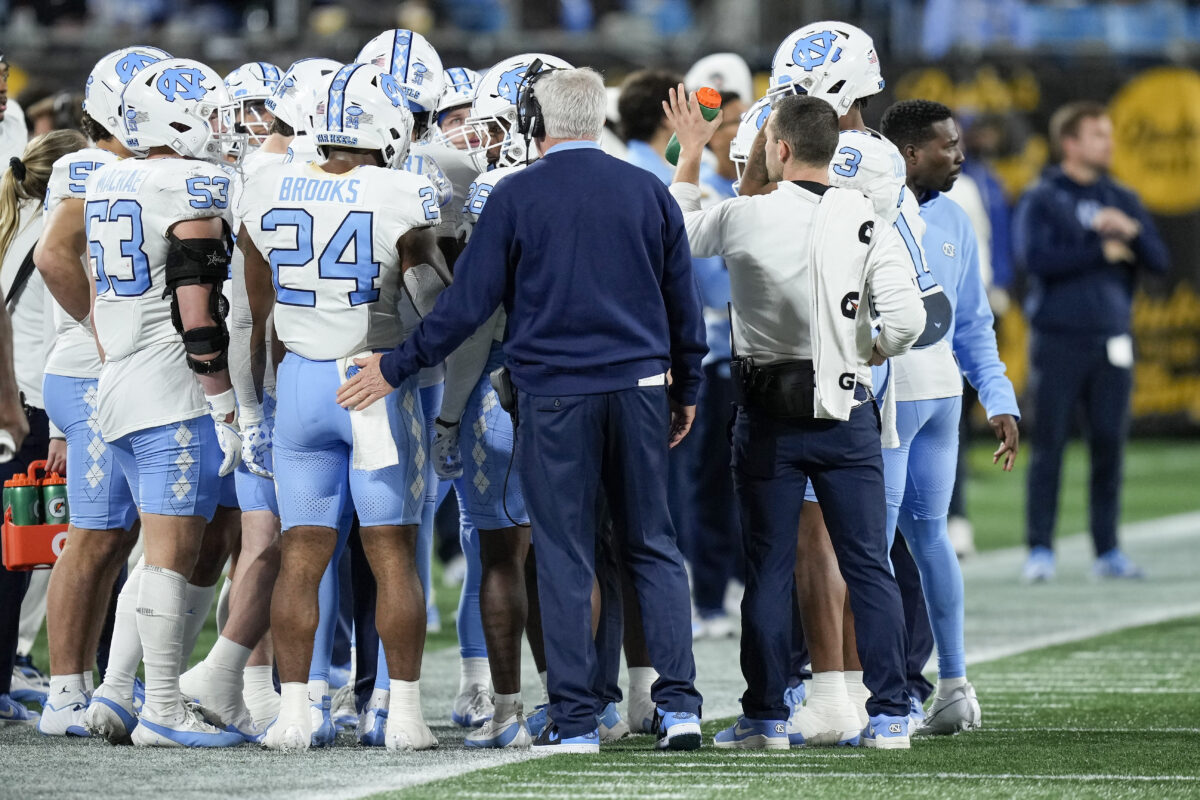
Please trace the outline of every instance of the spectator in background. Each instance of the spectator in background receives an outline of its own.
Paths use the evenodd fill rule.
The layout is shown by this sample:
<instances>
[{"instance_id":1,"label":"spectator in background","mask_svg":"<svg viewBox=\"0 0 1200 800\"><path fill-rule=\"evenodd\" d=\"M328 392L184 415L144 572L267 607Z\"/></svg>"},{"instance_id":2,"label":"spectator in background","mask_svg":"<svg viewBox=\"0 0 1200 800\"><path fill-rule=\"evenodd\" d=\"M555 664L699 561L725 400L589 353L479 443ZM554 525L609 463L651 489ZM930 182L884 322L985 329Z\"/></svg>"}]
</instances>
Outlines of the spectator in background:
<instances>
[{"instance_id":1,"label":"spectator in background","mask_svg":"<svg viewBox=\"0 0 1200 800\"><path fill-rule=\"evenodd\" d=\"M1035 446L1028 477L1027 536L1030 553L1022 574L1027 581L1045 581L1055 577L1053 535L1057 516L1062 460L1075 412L1081 405L1091 458L1089 523L1097 558L1093 569L1095 576L1107 578L1141 578L1144 572L1119 549L1117 535L1123 451L1128 429L1134 348L1130 333L1133 292L1140 271L1167 272L1168 254L1151 218L1134 193L1108 177L1113 151L1112 124L1103 104L1076 101L1057 110L1050 121L1051 143L1060 164L1045 171L1040 181L1021 198L1014 219L1014 254L1028 281L1026 313L1030 323L1030 381Z\"/></svg>"},{"instance_id":2,"label":"spectator in background","mask_svg":"<svg viewBox=\"0 0 1200 800\"><path fill-rule=\"evenodd\" d=\"M56 130L80 130L82 126L82 96L63 91L50 95L29 106L26 113L26 120L29 136L34 137Z\"/></svg>"},{"instance_id":3,"label":"spectator in background","mask_svg":"<svg viewBox=\"0 0 1200 800\"><path fill-rule=\"evenodd\" d=\"M10 158L22 156L28 139L28 135L24 115L19 104L8 97L8 88L9 66L3 53L0 51L0 169L7 167Z\"/></svg>"}]
</instances>

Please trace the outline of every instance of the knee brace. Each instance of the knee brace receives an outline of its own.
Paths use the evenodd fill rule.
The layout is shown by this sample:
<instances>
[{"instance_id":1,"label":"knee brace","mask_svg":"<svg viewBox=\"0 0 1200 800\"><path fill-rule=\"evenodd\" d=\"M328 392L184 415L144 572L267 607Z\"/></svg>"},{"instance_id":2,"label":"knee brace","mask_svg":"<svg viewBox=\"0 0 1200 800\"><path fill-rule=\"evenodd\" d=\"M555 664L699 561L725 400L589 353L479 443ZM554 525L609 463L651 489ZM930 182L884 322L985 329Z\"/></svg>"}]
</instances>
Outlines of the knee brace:
<instances>
[{"instance_id":1,"label":"knee brace","mask_svg":"<svg viewBox=\"0 0 1200 800\"><path fill-rule=\"evenodd\" d=\"M189 367L197 374L210 374L227 368L229 337L225 322L230 306L221 291L224 281L229 277L230 251L226 239L194 239L182 240L170 234L166 265L166 289L163 296L171 295L172 320L175 327L182 337ZM181 318L178 301L178 289L184 286L201 284L211 286L209 312L217 324L185 330ZM216 358L209 360L198 360L196 356L217 354Z\"/></svg>"}]
</instances>

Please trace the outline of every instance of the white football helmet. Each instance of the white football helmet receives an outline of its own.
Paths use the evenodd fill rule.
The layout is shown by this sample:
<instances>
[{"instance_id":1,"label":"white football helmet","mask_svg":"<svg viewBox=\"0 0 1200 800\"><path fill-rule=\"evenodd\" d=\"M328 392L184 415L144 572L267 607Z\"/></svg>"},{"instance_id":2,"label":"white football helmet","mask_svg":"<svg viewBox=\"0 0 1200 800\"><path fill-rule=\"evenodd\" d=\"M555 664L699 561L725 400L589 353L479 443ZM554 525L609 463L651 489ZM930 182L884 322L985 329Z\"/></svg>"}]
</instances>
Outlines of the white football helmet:
<instances>
[{"instance_id":1,"label":"white football helmet","mask_svg":"<svg viewBox=\"0 0 1200 800\"><path fill-rule=\"evenodd\" d=\"M372 38L360 51L355 60L360 63L372 64L390 73L403 88L409 109L414 116L419 137L434 127L437 106L442 96L445 78L441 60L435 49L423 36L408 29L390 29Z\"/></svg>"},{"instance_id":2,"label":"white football helmet","mask_svg":"<svg viewBox=\"0 0 1200 800\"><path fill-rule=\"evenodd\" d=\"M856 100L876 94L885 88L872 38L859 28L840 21L825 21L810 24L793 32L781 44L772 59L771 94L807 94L819 97L832 105L839 116L847 114Z\"/></svg>"},{"instance_id":3,"label":"white football helmet","mask_svg":"<svg viewBox=\"0 0 1200 800\"><path fill-rule=\"evenodd\" d=\"M759 132L765 125L772 111L772 96L768 95L754 102L741 117L739 126L736 134L730 145L730 159L734 163L736 172L736 179L733 192L737 192L753 144Z\"/></svg>"},{"instance_id":4,"label":"white football helmet","mask_svg":"<svg viewBox=\"0 0 1200 800\"><path fill-rule=\"evenodd\" d=\"M449 112L465 110L469 113L481 75L476 71L462 67L455 67L445 70L446 84L436 109L436 123L429 133L429 142L465 150L475 145L472 129L463 122L447 131L442 130Z\"/></svg>"},{"instance_id":5,"label":"white football helmet","mask_svg":"<svg viewBox=\"0 0 1200 800\"><path fill-rule=\"evenodd\" d=\"M527 53L509 58L491 67L480 81L467 123L473 129L480 144L469 151L481 172L492 166L507 167L524 163L535 155L517 128L517 104L527 68L537 59L543 62L543 69L573 69L572 65L562 59L547 54Z\"/></svg>"},{"instance_id":6,"label":"white football helmet","mask_svg":"<svg viewBox=\"0 0 1200 800\"><path fill-rule=\"evenodd\" d=\"M121 120L121 94L124 88L135 75L147 66L163 59L171 58L170 54L158 48L146 46L132 46L109 53L96 63L87 80L83 105L84 111L114 137L123 141L126 135Z\"/></svg>"},{"instance_id":7,"label":"white football helmet","mask_svg":"<svg viewBox=\"0 0 1200 800\"><path fill-rule=\"evenodd\" d=\"M398 168L404 163L412 137L413 117L407 106L404 90L392 75L372 65L353 63L341 68L334 76L328 88L323 127L315 132L315 142L322 154L328 158L326 148L332 146L380 152L385 167Z\"/></svg>"},{"instance_id":8,"label":"white football helmet","mask_svg":"<svg viewBox=\"0 0 1200 800\"><path fill-rule=\"evenodd\" d=\"M226 141L227 155L236 157L250 149L259 147L270 133L271 121L265 109L265 101L272 96L281 81L283 73L278 66L267 62L251 62L238 67L227 75L224 82L230 103L221 109L221 125L223 136Z\"/></svg>"},{"instance_id":9,"label":"white football helmet","mask_svg":"<svg viewBox=\"0 0 1200 800\"><path fill-rule=\"evenodd\" d=\"M222 154L216 128L218 110L229 101L221 78L211 67L191 59L171 58L150 64L131 79L122 93L121 112L126 148L143 157L151 147L166 146L182 156L214 161L220 160Z\"/></svg>"},{"instance_id":10,"label":"white football helmet","mask_svg":"<svg viewBox=\"0 0 1200 800\"><path fill-rule=\"evenodd\" d=\"M297 135L319 128L319 122L314 119L314 113L320 104L331 77L344 65L331 59L321 58L306 58L294 62L282 77L271 96L265 100L266 109L292 128Z\"/></svg>"}]
</instances>

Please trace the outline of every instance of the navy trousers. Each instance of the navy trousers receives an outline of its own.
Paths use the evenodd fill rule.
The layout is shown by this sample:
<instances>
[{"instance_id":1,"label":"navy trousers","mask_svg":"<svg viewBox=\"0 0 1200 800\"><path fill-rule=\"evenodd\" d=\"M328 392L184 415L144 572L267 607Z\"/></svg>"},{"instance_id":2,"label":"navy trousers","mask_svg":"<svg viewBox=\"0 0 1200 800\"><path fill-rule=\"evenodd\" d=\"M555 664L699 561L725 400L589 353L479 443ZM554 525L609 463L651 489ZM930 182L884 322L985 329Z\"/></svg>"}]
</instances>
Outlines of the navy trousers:
<instances>
[{"instance_id":1,"label":"navy trousers","mask_svg":"<svg viewBox=\"0 0 1200 800\"><path fill-rule=\"evenodd\" d=\"M1090 452L1089 523L1097 556L1116 548L1124 445L1128 434L1133 370L1110 363L1106 336L1070 335L1033 331L1031 343L1031 372L1030 389L1033 399L1033 450L1028 475L1027 508L1027 539L1030 547L1052 547L1058 509L1063 455L1077 410L1083 410L1083 425Z\"/></svg>"},{"instance_id":2,"label":"navy trousers","mask_svg":"<svg viewBox=\"0 0 1200 800\"><path fill-rule=\"evenodd\" d=\"M906 661L907 685L908 694L923 704L935 689L922 672L928 663L934 649L934 638L921 583L919 570L902 535L898 530L890 554L894 572L902 600L909 645Z\"/></svg>"},{"instance_id":3,"label":"navy trousers","mask_svg":"<svg viewBox=\"0 0 1200 800\"><path fill-rule=\"evenodd\" d=\"M653 701L664 710L700 714L701 697L696 690L687 577L668 510L666 482L669 422L667 392L661 387L643 387L601 394L548 397L520 393L517 461L530 515L538 564L538 588L544 630L550 702L549 715L565 739L595 730L607 684L591 631L591 593L595 572L598 493L603 490L611 510L618 547L629 565L638 596L651 660L660 676L652 688Z\"/></svg>"},{"instance_id":4,"label":"navy trousers","mask_svg":"<svg viewBox=\"0 0 1200 800\"><path fill-rule=\"evenodd\" d=\"M784 700L793 642L792 604L798 527L807 479L811 478L826 521L855 616L859 655L864 667L864 681L873 694L866 707L870 714L907 715L905 662L907 643L900 593L889 567L879 417L873 402L855 408L846 422L810 419L783 420L753 409L739 408L733 430L733 475L741 516L747 580L742 606L741 667L748 686L741 703L746 718L782 720L789 716Z\"/></svg>"}]
</instances>

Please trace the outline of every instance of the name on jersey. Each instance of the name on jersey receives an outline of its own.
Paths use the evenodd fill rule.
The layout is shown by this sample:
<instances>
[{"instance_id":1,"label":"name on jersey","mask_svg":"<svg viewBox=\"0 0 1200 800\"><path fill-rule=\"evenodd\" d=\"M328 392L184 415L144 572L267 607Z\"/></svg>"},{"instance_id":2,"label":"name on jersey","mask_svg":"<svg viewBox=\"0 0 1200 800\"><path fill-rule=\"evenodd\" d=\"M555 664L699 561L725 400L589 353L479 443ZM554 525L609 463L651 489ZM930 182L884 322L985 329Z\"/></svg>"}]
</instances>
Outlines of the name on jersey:
<instances>
[{"instance_id":1,"label":"name on jersey","mask_svg":"<svg viewBox=\"0 0 1200 800\"><path fill-rule=\"evenodd\" d=\"M107 170L98 174L92 187L93 191L101 193L119 192L124 193L136 193L147 174L144 170Z\"/></svg>"},{"instance_id":2,"label":"name on jersey","mask_svg":"<svg viewBox=\"0 0 1200 800\"><path fill-rule=\"evenodd\" d=\"M283 202L334 202L350 204L359 204L360 180L356 178L345 180L334 180L323 178L285 177L280 184L277 200Z\"/></svg>"}]
</instances>

